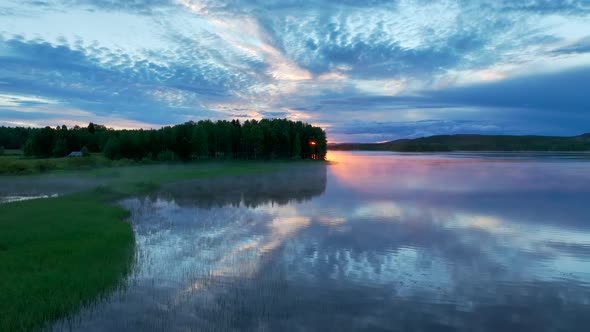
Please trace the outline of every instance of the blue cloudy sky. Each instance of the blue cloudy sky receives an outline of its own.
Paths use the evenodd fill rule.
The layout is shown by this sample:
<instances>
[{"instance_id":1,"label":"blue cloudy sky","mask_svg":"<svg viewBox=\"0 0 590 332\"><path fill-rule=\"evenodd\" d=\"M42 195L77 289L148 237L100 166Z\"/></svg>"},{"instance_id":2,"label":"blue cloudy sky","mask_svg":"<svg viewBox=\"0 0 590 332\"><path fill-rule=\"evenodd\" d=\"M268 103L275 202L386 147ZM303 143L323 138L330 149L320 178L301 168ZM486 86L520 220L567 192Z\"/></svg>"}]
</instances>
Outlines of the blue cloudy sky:
<instances>
[{"instance_id":1,"label":"blue cloudy sky","mask_svg":"<svg viewBox=\"0 0 590 332\"><path fill-rule=\"evenodd\" d=\"M547 0L464 0L442 1L416 0L61 0L0 0L0 125L37 126L96 122L117 128L155 127L202 119L239 119L281 117L309 122L326 128L331 141L378 141L445 133L492 133L574 135L590 131L590 0L551 1Z\"/></svg>"}]
</instances>

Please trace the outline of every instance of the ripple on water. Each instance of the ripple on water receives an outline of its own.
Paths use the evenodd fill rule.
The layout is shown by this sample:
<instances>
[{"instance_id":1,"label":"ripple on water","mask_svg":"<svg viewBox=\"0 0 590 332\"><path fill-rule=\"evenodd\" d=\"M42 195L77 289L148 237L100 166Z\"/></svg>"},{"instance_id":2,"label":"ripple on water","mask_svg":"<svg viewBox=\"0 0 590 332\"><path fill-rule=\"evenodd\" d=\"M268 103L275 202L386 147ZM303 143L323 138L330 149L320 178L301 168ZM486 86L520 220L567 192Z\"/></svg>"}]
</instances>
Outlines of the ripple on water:
<instances>
[{"instance_id":1,"label":"ripple on water","mask_svg":"<svg viewBox=\"0 0 590 332\"><path fill-rule=\"evenodd\" d=\"M242 177L182 184L154 194L121 202L132 211L131 221L137 237L137 264L121 296L115 296L76 316L73 331L185 330L236 331L351 330L491 331L584 331L590 324L588 310L590 303L590 226L587 200L590 195L590 162L551 156L551 162L536 161L537 155L524 158L464 155L459 156L368 154L342 153L339 163L325 168L303 168L267 176Z\"/></svg>"},{"instance_id":2,"label":"ripple on water","mask_svg":"<svg viewBox=\"0 0 590 332\"><path fill-rule=\"evenodd\" d=\"M22 201L37 199L52 198L60 196L56 193L52 194L37 195L27 196L4 196L0 197L0 204L5 203L15 202Z\"/></svg>"}]
</instances>

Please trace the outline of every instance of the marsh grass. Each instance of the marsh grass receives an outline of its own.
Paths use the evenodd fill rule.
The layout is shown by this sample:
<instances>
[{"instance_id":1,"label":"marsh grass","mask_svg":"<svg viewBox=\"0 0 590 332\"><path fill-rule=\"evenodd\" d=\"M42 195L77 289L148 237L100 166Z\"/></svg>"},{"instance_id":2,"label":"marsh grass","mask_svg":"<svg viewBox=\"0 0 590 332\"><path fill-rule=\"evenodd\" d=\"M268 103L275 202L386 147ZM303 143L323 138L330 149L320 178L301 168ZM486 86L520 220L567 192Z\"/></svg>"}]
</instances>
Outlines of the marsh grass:
<instances>
[{"instance_id":1,"label":"marsh grass","mask_svg":"<svg viewBox=\"0 0 590 332\"><path fill-rule=\"evenodd\" d=\"M133 268L134 237L131 225L123 221L129 217L129 212L114 204L118 200L125 197L154 190L162 184L189 179L274 171L279 169L286 163L280 162L207 162L190 164L133 166L102 168L79 172L63 171L63 180L84 177L98 178L105 184L83 192L52 198L9 203L0 205L0 325L0 331L16 331L47 327L53 322L63 318L109 294L122 285L125 278Z\"/></svg>"},{"instance_id":2,"label":"marsh grass","mask_svg":"<svg viewBox=\"0 0 590 332\"><path fill-rule=\"evenodd\" d=\"M19 149L4 149L4 151L3 155L6 156L23 156L23 150Z\"/></svg>"},{"instance_id":3,"label":"marsh grass","mask_svg":"<svg viewBox=\"0 0 590 332\"><path fill-rule=\"evenodd\" d=\"M0 156L0 174L9 175L23 175L44 173L52 171L90 169L102 167L106 167L115 165L115 163L105 158L101 155L93 155L89 157L65 158L51 158L43 159L22 157L21 155L6 155L4 156ZM131 160L126 163L132 164ZM124 160L119 163L125 162Z\"/></svg>"},{"instance_id":4,"label":"marsh grass","mask_svg":"<svg viewBox=\"0 0 590 332\"><path fill-rule=\"evenodd\" d=\"M22 154L15 153L13 154L0 156L0 175L27 175L51 173L64 173L68 174L79 171L92 171L98 174L104 174L109 172L109 169L114 169L121 168L124 173L126 168L130 168L134 170L140 170L136 167L142 166L141 173L155 169L157 173L163 173L158 171L161 167L166 169L171 168L173 172L172 175L160 174L156 176L160 177L185 178L190 178L196 173L200 173L211 168L222 168L226 170L234 168L250 168L254 166L267 165L280 165L288 162L280 160L273 161L216 160L196 160L191 162L185 163L178 161L154 161L150 159L135 160L127 159L112 160L108 159L101 153L94 153L87 157L57 158L37 158L23 157ZM301 160L296 163L301 163L318 162L309 160Z\"/></svg>"},{"instance_id":5,"label":"marsh grass","mask_svg":"<svg viewBox=\"0 0 590 332\"><path fill-rule=\"evenodd\" d=\"M114 288L127 273L133 253L134 240L131 225L122 221L128 217L128 212L119 207L107 204L87 194L78 194L62 197L11 203L0 208L0 278L0 331L19 331L42 327L44 323L49 322L64 316L100 295Z\"/></svg>"}]
</instances>

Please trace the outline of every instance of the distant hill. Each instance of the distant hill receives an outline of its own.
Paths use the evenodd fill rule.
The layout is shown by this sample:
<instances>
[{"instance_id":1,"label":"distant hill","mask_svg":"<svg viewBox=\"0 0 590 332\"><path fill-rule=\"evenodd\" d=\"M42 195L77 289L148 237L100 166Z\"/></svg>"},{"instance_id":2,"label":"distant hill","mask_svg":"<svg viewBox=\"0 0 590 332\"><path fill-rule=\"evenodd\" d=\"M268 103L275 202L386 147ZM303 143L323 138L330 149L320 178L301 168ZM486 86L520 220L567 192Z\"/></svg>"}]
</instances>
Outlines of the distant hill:
<instances>
[{"instance_id":1,"label":"distant hill","mask_svg":"<svg viewBox=\"0 0 590 332\"><path fill-rule=\"evenodd\" d=\"M336 150L355 150L378 151L417 152L437 152L460 151L590 151L590 133L571 137L547 136L522 136L500 135L477 135L473 134L451 135L441 135L411 139L403 139L380 143L351 143L329 144L327 149Z\"/></svg>"}]
</instances>

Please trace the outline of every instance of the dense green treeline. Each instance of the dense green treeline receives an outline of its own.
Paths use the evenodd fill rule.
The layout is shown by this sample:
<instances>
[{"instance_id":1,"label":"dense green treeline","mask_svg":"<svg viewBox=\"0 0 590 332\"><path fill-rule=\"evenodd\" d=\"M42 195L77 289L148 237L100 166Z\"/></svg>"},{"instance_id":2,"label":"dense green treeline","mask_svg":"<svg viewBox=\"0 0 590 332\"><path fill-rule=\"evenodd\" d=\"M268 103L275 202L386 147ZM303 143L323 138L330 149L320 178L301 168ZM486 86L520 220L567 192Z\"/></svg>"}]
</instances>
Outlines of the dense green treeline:
<instances>
[{"instance_id":1,"label":"dense green treeline","mask_svg":"<svg viewBox=\"0 0 590 332\"><path fill-rule=\"evenodd\" d=\"M0 127L0 146L6 149L23 149L25 155L43 158L50 157L63 157L74 151L82 151L83 154L93 152L104 152L105 156L111 159L127 158L132 159L173 160L178 159L183 160L217 158L236 159L325 159L327 145L325 132L320 128L301 122L296 122L284 119L248 120L242 123L238 120L213 122L209 120L187 123L155 130L117 130L109 129L104 126L91 123L87 127L25 128Z\"/></svg>"},{"instance_id":2,"label":"dense green treeline","mask_svg":"<svg viewBox=\"0 0 590 332\"><path fill-rule=\"evenodd\" d=\"M329 147L335 150L364 150L408 152L434 152L457 151L590 151L590 133L578 136L570 137L546 136L521 136L499 135L442 135L413 139L403 139L382 143L351 143L335 144Z\"/></svg>"}]
</instances>

